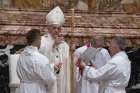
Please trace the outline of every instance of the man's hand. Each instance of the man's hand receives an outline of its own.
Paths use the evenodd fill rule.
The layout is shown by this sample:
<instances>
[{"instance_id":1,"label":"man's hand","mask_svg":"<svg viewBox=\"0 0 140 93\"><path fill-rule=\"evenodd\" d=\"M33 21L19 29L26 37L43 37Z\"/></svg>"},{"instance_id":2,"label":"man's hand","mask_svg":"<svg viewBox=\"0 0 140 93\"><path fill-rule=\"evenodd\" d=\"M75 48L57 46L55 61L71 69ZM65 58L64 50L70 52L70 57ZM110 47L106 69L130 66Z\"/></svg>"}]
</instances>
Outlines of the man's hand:
<instances>
[{"instance_id":1,"label":"man's hand","mask_svg":"<svg viewBox=\"0 0 140 93\"><path fill-rule=\"evenodd\" d=\"M82 60L79 65L80 70L81 69L84 69L86 65Z\"/></svg>"},{"instance_id":2,"label":"man's hand","mask_svg":"<svg viewBox=\"0 0 140 93\"><path fill-rule=\"evenodd\" d=\"M62 65L62 63L58 63L54 65L54 69L57 70L61 69Z\"/></svg>"},{"instance_id":3,"label":"man's hand","mask_svg":"<svg viewBox=\"0 0 140 93\"><path fill-rule=\"evenodd\" d=\"M80 61L77 61L76 65L79 69L81 75L83 75L83 72L86 65L83 61L79 60Z\"/></svg>"}]
</instances>

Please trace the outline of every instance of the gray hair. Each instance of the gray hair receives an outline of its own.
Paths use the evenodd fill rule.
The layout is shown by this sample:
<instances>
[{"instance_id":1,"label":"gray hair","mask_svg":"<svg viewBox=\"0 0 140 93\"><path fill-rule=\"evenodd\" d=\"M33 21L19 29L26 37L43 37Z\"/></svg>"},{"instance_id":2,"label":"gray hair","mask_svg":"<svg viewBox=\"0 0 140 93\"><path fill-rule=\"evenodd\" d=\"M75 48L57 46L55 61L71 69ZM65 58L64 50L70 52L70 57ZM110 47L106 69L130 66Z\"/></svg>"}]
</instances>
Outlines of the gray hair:
<instances>
[{"instance_id":1,"label":"gray hair","mask_svg":"<svg viewBox=\"0 0 140 93\"><path fill-rule=\"evenodd\" d=\"M119 45L120 50L123 50L121 51L125 50L125 49L127 45L126 38L125 38L121 36L117 36L112 39L117 43L118 47Z\"/></svg>"},{"instance_id":2,"label":"gray hair","mask_svg":"<svg viewBox=\"0 0 140 93\"><path fill-rule=\"evenodd\" d=\"M92 40L90 41L92 45L97 45L97 39L100 39L102 43L102 46L104 46L105 41L104 40L104 36L100 35L96 35L98 36L94 36L90 39Z\"/></svg>"}]
</instances>

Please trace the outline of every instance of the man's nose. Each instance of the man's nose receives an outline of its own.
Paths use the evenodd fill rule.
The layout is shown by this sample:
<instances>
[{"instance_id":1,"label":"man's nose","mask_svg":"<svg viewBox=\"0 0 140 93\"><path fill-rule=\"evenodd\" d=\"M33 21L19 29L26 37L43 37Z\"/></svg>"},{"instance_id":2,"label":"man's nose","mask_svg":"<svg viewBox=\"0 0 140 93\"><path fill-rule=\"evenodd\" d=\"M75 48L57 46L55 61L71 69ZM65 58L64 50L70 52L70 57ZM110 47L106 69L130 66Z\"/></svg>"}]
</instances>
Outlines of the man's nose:
<instances>
[{"instance_id":1,"label":"man's nose","mask_svg":"<svg viewBox=\"0 0 140 93\"><path fill-rule=\"evenodd\" d=\"M56 28L55 31L56 32L60 31Z\"/></svg>"}]
</instances>

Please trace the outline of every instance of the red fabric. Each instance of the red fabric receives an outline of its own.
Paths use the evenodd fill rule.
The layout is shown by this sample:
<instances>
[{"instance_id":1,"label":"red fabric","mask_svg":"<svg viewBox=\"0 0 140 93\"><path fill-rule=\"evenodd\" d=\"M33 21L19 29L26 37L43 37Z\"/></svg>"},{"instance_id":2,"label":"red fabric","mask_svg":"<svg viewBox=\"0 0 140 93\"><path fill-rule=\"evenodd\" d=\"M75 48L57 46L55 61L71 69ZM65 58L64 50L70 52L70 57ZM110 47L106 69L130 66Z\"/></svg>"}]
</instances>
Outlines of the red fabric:
<instances>
[{"instance_id":1,"label":"red fabric","mask_svg":"<svg viewBox=\"0 0 140 93\"><path fill-rule=\"evenodd\" d=\"M81 59L79 57L76 63L76 65L79 69L80 74L83 75L83 69L80 65Z\"/></svg>"}]
</instances>

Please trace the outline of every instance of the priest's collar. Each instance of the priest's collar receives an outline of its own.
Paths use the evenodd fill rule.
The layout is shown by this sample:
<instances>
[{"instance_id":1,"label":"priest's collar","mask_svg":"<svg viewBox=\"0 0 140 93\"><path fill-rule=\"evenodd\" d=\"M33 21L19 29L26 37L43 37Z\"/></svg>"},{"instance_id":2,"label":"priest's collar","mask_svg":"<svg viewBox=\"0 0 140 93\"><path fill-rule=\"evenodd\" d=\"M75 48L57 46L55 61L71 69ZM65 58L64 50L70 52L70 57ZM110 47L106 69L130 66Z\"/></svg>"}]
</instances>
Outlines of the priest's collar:
<instances>
[{"instance_id":1,"label":"priest's collar","mask_svg":"<svg viewBox=\"0 0 140 93\"><path fill-rule=\"evenodd\" d=\"M28 55L30 55L34 52L38 52L38 48L34 46L29 46L25 47L25 48L23 52L23 54Z\"/></svg>"},{"instance_id":2,"label":"priest's collar","mask_svg":"<svg viewBox=\"0 0 140 93\"><path fill-rule=\"evenodd\" d=\"M114 57L126 54L125 51L121 51L112 56L113 57Z\"/></svg>"},{"instance_id":3,"label":"priest's collar","mask_svg":"<svg viewBox=\"0 0 140 93\"><path fill-rule=\"evenodd\" d=\"M34 51L38 51L38 48L35 46L29 45L31 46L27 46L27 49L34 50Z\"/></svg>"}]
</instances>

